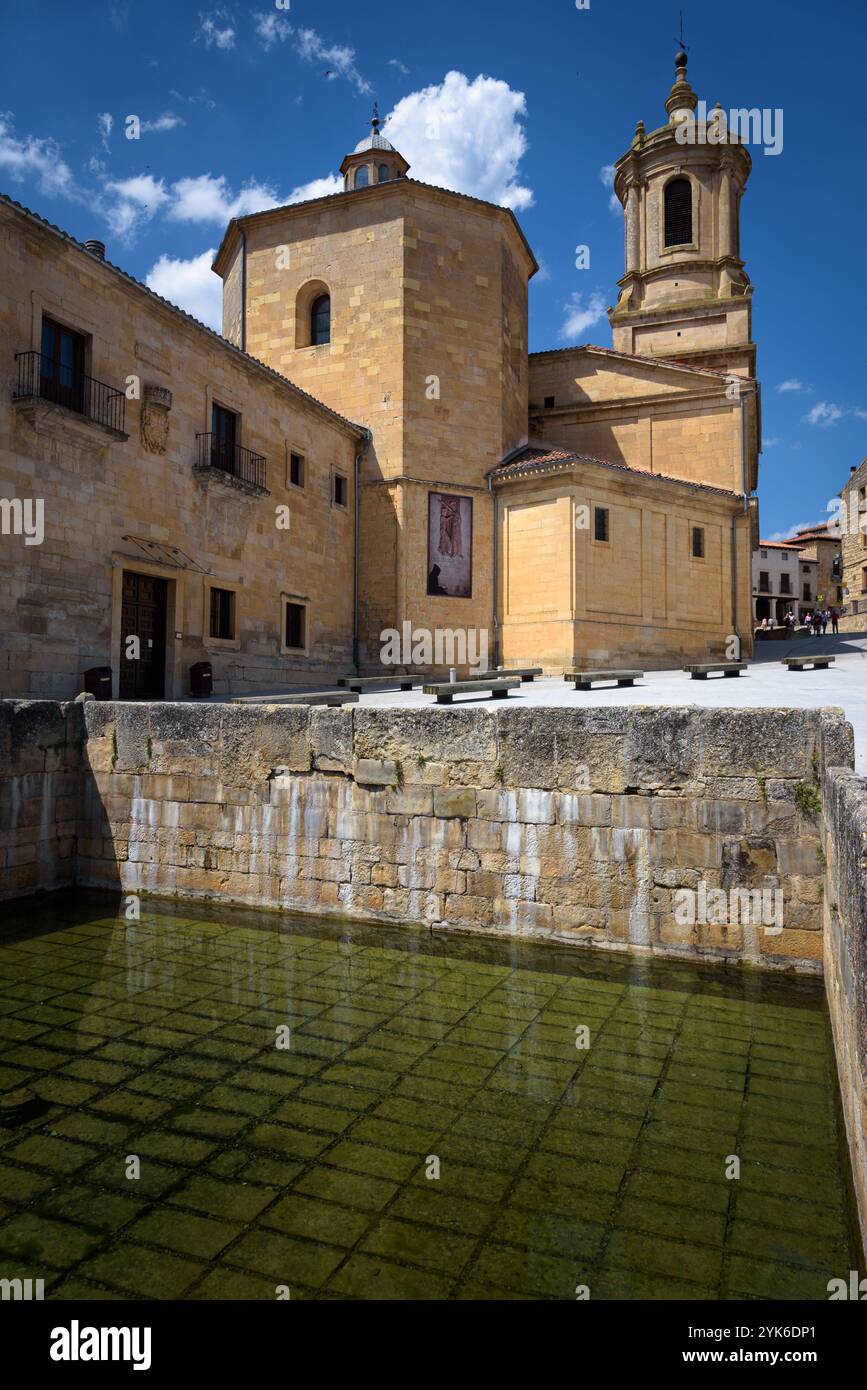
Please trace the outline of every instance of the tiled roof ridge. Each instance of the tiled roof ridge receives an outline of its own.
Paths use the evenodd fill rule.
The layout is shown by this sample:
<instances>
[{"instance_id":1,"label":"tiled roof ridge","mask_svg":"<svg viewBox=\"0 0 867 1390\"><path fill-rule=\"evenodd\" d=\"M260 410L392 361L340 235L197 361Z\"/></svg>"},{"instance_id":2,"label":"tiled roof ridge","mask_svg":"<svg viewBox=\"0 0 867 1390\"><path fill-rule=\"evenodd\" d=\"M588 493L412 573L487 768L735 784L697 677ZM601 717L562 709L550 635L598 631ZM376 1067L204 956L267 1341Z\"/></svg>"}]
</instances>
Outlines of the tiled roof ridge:
<instances>
[{"instance_id":1,"label":"tiled roof ridge","mask_svg":"<svg viewBox=\"0 0 867 1390\"><path fill-rule=\"evenodd\" d=\"M591 343L582 343L562 348L546 349L531 353L529 357L563 354L571 352L589 351L640 362L646 365L666 366L703 375L709 375L725 379L738 374L716 368L694 366L676 358L665 358L627 352ZM741 375L740 379L746 382L754 382L755 378Z\"/></svg>"},{"instance_id":2,"label":"tiled roof ridge","mask_svg":"<svg viewBox=\"0 0 867 1390\"><path fill-rule=\"evenodd\" d=\"M543 470L548 467L584 462L668 483L672 483L735 498L740 495L731 490L635 468L630 465L577 452L554 448L546 453L532 448L526 450L522 456L489 470L489 475L495 477L505 477L525 471Z\"/></svg>"}]
</instances>

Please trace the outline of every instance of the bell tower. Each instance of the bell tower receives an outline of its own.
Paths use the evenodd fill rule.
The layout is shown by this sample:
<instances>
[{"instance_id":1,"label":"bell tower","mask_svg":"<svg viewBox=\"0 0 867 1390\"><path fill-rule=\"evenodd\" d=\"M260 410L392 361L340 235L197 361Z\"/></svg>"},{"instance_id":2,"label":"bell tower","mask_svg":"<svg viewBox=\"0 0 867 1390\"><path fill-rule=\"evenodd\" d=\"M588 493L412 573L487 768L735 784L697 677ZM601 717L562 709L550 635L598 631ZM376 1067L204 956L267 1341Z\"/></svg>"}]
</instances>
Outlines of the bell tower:
<instances>
[{"instance_id":1,"label":"bell tower","mask_svg":"<svg viewBox=\"0 0 867 1390\"><path fill-rule=\"evenodd\" d=\"M616 162L614 189L624 209L626 266L616 306L609 311L615 350L663 358L755 377L755 347L751 335L752 287L740 254L740 203L751 168L751 156L739 136L729 130L726 116L719 104L708 114L687 80L687 53L677 53L675 81L665 102L667 124L648 133L639 119L630 149Z\"/></svg>"}]
</instances>

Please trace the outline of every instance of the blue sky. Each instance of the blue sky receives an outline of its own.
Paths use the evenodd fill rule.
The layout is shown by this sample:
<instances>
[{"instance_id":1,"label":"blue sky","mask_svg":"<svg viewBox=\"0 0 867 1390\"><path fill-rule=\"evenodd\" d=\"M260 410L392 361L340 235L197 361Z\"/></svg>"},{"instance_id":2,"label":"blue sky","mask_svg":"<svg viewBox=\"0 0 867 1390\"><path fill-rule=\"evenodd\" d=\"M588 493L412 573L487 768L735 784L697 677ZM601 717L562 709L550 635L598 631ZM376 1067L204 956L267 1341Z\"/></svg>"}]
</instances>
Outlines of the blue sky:
<instances>
[{"instance_id":1,"label":"blue sky","mask_svg":"<svg viewBox=\"0 0 867 1390\"><path fill-rule=\"evenodd\" d=\"M513 207L544 270L530 288L530 350L586 341L611 344L606 309L623 269L622 217L612 210L603 172L627 147L639 116L650 130L663 122L679 28L678 5L644 0L593 0L582 10L571 0L439 0L434 6L386 0L363 5L342 0L255 0L208 7L185 0L70 4L50 0L3 15L5 60L0 118L0 188L79 238L104 238L110 259L199 316L214 319L220 285L207 269L228 215L335 189L338 163L365 133L374 99L415 176ZM753 148L754 169L743 205L742 252L755 287L754 327L763 392L764 437L760 489L762 532L766 539L818 518L866 450L867 393L862 256L867 209L860 110L867 18L863 0L730 0L722 7L686 0L683 6L691 85L709 106L783 108L785 141L776 157ZM590 245L590 269L575 269L575 246ZM126 138L130 115L141 122L139 139Z\"/></svg>"}]
</instances>

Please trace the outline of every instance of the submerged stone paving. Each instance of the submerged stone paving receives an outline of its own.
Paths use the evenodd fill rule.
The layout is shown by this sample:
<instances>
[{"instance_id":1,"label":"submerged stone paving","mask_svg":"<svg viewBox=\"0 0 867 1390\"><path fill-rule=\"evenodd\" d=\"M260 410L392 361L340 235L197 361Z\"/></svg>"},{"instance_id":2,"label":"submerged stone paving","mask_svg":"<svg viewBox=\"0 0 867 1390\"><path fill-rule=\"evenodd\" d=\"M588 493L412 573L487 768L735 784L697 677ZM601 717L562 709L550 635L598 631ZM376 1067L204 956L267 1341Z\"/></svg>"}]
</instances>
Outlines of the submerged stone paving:
<instances>
[{"instance_id":1,"label":"submerged stone paving","mask_svg":"<svg viewBox=\"0 0 867 1390\"><path fill-rule=\"evenodd\" d=\"M41 1111L0 1129L0 1278L45 1278L48 1298L275 1298L281 1285L295 1298L572 1299L584 1284L593 1298L825 1299L828 1281L855 1268L838 1131L836 1083L821 985L750 973L599 959L596 955L371 928L336 928L264 914L144 903L140 922L126 922L112 900L66 896L7 907L0 918L0 1095L25 1086L44 1102ZM729 1155L741 1158L740 1179L724 1177ZM575 1048L580 1026L590 1028L590 1049ZM291 1047L277 1048L277 1029L291 1028ZM126 1177L130 1155L140 1158L141 1178Z\"/></svg>"}]
</instances>

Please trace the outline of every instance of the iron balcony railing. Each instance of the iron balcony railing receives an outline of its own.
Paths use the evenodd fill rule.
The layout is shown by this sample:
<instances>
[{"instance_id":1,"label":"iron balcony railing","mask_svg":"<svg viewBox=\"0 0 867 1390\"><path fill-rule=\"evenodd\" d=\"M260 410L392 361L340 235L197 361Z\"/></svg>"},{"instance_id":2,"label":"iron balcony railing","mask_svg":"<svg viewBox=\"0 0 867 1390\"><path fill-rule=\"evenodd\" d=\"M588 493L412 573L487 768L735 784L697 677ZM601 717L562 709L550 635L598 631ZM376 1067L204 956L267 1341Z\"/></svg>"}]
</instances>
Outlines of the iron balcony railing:
<instances>
[{"instance_id":1,"label":"iron balcony railing","mask_svg":"<svg viewBox=\"0 0 867 1390\"><path fill-rule=\"evenodd\" d=\"M126 397L123 391L83 374L36 351L29 351L14 354L18 367L18 377L14 399L39 398L72 410L88 419L118 432L123 433Z\"/></svg>"},{"instance_id":2,"label":"iron balcony railing","mask_svg":"<svg viewBox=\"0 0 867 1390\"><path fill-rule=\"evenodd\" d=\"M198 458L197 467L202 468L215 468L240 480L264 490L266 489L266 457L240 446L212 432L197 434L198 448Z\"/></svg>"}]
</instances>

